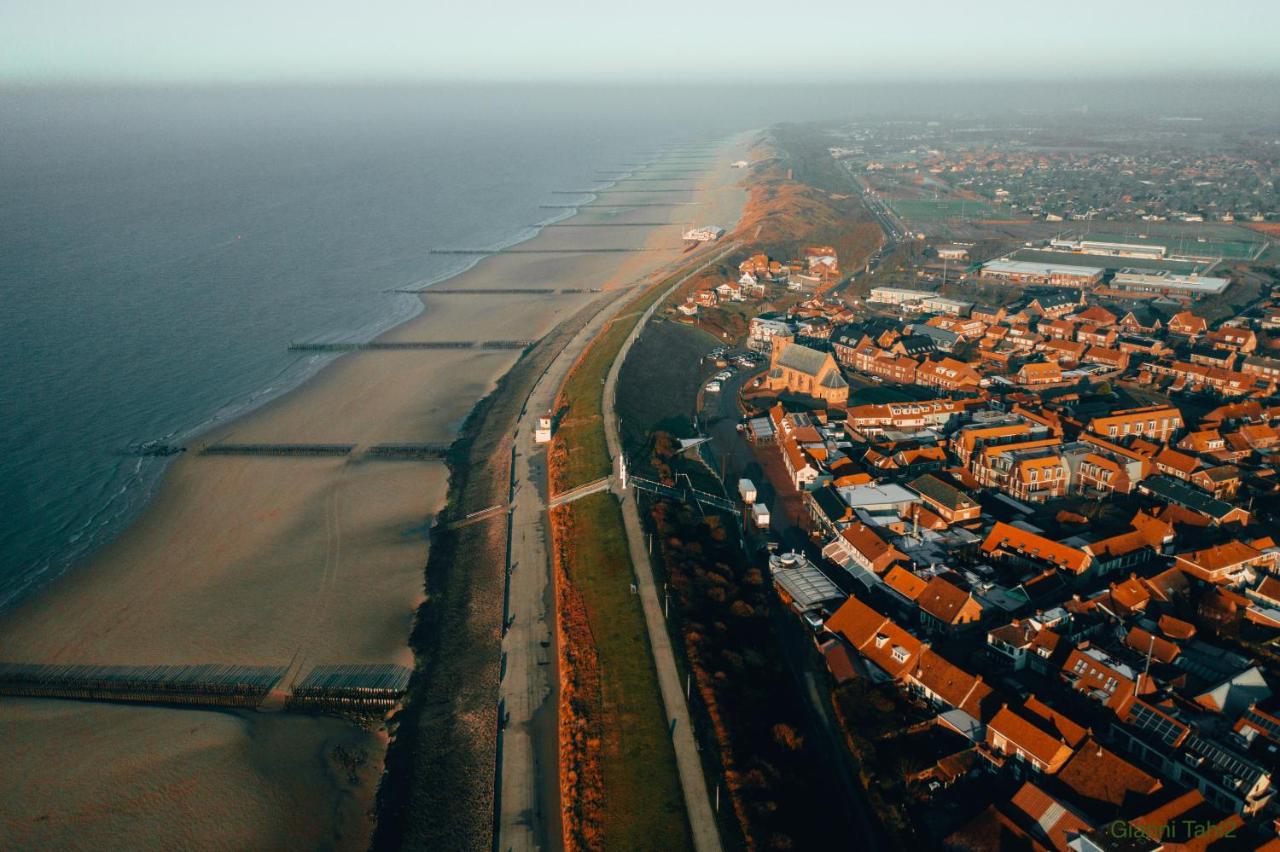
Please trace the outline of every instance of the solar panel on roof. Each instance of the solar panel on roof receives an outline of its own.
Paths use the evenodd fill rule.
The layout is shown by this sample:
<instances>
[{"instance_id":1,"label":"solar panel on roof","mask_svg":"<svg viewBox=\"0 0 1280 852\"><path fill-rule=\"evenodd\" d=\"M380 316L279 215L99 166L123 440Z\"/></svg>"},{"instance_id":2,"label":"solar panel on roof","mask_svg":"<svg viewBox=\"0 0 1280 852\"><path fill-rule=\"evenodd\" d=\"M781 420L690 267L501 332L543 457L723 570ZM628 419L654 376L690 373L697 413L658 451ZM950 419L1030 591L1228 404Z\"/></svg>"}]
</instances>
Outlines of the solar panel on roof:
<instances>
[{"instance_id":1,"label":"solar panel on roof","mask_svg":"<svg viewBox=\"0 0 1280 852\"><path fill-rule=\"evenodd\" d=\"M1236 778L1242 779L1251 785L1263 774L1263 770L1248 762L1214 742L1194 735L1186 741L1188 751L1201 755L1213 765L1215 769Z\"/></svg>"},{"instance_id":2,"label":"solar panel on roof","mask_svg":"<svg viewBox=\"0 0 1280 852\"><path fill-rule=\"evenodd\" d=\"M1186 726L1167 717L1142 704L1135 704L1130 713L1130 723L1142 730L1152 734L1170 746L1174 745L1186 730Z\"/></svg>"}]
</instances>

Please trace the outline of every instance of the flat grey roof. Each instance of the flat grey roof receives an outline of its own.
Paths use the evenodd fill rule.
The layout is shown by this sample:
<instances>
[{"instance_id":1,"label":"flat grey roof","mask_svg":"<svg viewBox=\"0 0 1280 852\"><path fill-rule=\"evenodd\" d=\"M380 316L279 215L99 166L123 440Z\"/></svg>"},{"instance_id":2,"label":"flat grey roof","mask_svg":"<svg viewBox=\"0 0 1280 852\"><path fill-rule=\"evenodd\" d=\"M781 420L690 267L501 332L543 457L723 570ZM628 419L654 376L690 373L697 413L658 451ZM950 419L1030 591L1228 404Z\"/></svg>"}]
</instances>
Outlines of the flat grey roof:
<instances>
[{"instance_id":1,"label":"flat grey roof","mask_svg":"<svg viewBox=\"0 0 1280 852\"><path fill-rule=\"evenodd\" d=\"M1047 275L1056 273L1061 274L1085 276L1092 276L1104 272L1104 267L1045 263L1027 261L1007 260L994 260L983 265L983 271L992 271L1019 274L1034 274Z\"/></svg>"},{"instance_id":2,"label":"flat grey roof","mask_svg":"<svg viewBox=\"0 0 1280 852\"><path fill-rule=\"evenodd\" d=\"M806 561L797 567L776 569L773 573L774 582L782 588L795 603L796 607L803 611L816 608L827 602L844 599L848 596L819 569Z\"/></svg>"}]
</instances>

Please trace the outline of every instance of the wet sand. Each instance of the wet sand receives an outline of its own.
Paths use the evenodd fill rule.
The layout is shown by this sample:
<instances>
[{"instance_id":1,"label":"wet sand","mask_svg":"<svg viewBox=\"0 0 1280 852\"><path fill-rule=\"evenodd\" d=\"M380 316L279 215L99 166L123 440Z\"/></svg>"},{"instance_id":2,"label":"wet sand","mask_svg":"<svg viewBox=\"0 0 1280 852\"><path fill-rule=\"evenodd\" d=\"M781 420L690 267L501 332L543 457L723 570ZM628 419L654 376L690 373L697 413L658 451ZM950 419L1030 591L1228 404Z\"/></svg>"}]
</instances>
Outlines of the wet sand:
<instances>
[{"instance_id":1,"label":"wet sand","mask_svg":"<svg viewBox=\"0 0 1280 852\"><path fill-rule=\"evenodd\" d=\"M292 666L303 673L316 663L413 663L406 642L422 593L429 524L444 505L448 473L440 462L362 461L359 450L377 442L451 442L467 414L519 357L511 351L426 350L355 353L338 359L301 388L205 436L200 441L353 443L359 446L353 459L183 456L171 466L151 506L116 541L0 622L0 660L20 662L127 664L235 663ZM20 699L0 700L0 746L6 756L0 819L0 848L364 848L368 842L386 737L334 720L279 714L193 710ZM744 155L746 139L739 139L709 171L701 192L600 196L601 204L691 199L699 206L584 210L572 222L672 222L664 227L548 227L520 250L632 246L659 250L625 253L495 255L447 283L447 288L619 288L681 255L680 223L734 221L745 197L727 163ZM423 313L382 336L384 340L537 339L599 295L530 295L425 296Z\"/></svg>"}]
</instances>

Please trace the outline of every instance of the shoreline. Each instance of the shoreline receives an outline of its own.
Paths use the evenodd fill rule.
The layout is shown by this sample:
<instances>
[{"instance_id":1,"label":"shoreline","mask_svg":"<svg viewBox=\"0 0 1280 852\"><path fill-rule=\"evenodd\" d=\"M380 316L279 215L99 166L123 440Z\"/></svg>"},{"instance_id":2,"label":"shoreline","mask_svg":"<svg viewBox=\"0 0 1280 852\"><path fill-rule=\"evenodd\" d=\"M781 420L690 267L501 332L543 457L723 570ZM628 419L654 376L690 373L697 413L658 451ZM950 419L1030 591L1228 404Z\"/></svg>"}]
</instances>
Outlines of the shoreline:
<instances>
[{"instance_id":1,"label":"shoreline","mask_svg":"<svg viewBox=\"0 0 1280 852\"><path fill-rule=\"evenodd\" d=\"M446 503L449 476L438 462L384 463L303 459L216 459L184 454L169 465L150 504L133 523L89 560L6 613L0 631L6 657L18 661L140 664L221 661L305 666L322 662L413 662L407 640L422 600L427 528ZM216 830L233 814L244 845L273 845L287 835L300 846L364 847L373 828L370 813L386 740L331 720L20 699L0 706L0 725L14 736L15 771L27 770L30 782L0 815L0 837L12 834L15 844L66 843L86 830L127 845L157 847L182 840L184 833ZM246 441L453 442L461 425L514 367L521 352L370 353L332 360L296 388L205 434ZM380 334L378 340L542 338L601 294L546 296L421 297L420 313ZM563 254L482 256L469 270L450 277L451 288L604 286L614 290L681 250L611 254L572 254L593 235L542 226L533 238ZM574 215L652 221L653 207L604 212L584 202ZM675 207L664 226L634 228L645 247L654 246L679 226ZM141 728L127 743L105 739L96 732L120 725L122 718ZM156 787L156 762L175 771L178 781ZM276 807L263 808L254 790L275 789ZM326 826L304 817L317 811L334 814Z\"/></svg>"},{"instance_id":2,"label":"shoreline","mask_svg":"<svg viewBox=\"0 0 1280 852\"><path fill-rule=\"evenodd\" d=\"M126 478L117 493L110 496L77 526L77 536L62 553L51 555L42 568L13 587L0 602L0 619L44 592L96 557L143 517L158 494L170 467L185 454L169 457L136 457L140 468L149 461L158 463L153 471L138 470ZM300 354L280 369L269 383L226 400L204 420L192 426L154 439L173 444L193 444L271 405L323 375L343 355ZM315 339L319 342L377 341L420 316L427 307L422 297L404 293L404 308L356 329L330 332ZM588 200L574 207L551 213L541 222L525 226L509 238L501 239L489 246L477 246L477 251L500 253L537 239L546 228L580 216L582 209L601 200L595 191ZM492 255L478 254L460 269L414 280L390 290L426 290L467 275ZM598 190L613 188L618 181L651 164L630 168L620 177L609 178ZM80 536L87 532L92 541L78 547ZM95 525L95 519L106 516L106 520Z\"/></svg>"}]
</instances>

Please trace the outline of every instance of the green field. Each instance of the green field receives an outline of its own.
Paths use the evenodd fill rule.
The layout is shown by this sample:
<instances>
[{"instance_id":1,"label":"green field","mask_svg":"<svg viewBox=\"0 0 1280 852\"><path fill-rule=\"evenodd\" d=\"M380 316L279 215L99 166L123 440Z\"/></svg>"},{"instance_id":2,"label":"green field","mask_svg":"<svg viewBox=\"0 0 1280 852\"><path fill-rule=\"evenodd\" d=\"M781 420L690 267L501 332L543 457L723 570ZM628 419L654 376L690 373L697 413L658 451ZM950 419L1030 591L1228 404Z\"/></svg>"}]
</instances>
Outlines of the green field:
<instances>
[{"instance_id":1,"label":"green field","mask_svg":"<svg viewBox=\"0 0 1280 852\"><path fill-rule=\"evenodd\" d=\"M674 852L691 849L690 833L671 738L657 680L639 597L630 592L633 574L621 511L615 496L606 492L583 498L563 508L570 519L570 540L565 559L565 572L584 605L599 666L602 707L602 740L593 751L601 770L605 803L601 837L594 838L606 849L659 849Z\"/></svg>"},{"instance_id":2,"label":"green field","mask_svg":"<svg viewBox=\"0 0 1280 852\"><path fill-rule=\"evenodd\" d=\"M1168 231L1161 233L1150 233L1145 228L1141 234L1107 233L1092 232L1080 238L1092 240L1163 246L1172 254L1239 259L1250 259L1262 246L1264 240L1251 237L1247 232L1229 225L1210 225L1203 226L1190 225L1181 231Z\"/></svg>"},{"instance_id":3,"label":"green field","mask_svg":"<svg viewBox=\"0 0 1280 852\"><path fill-rule=\"evenodd\" d=\"M891 199L886 202L899 217L909 222L930 222L954 219L984 219L993 217L996 211L986 202L956 199Z\"/></svg>"}]
</instances>

